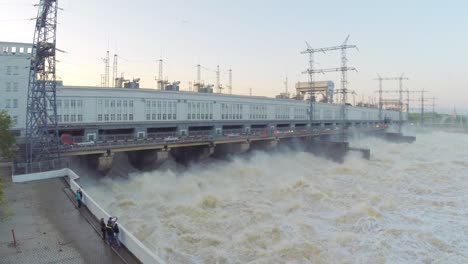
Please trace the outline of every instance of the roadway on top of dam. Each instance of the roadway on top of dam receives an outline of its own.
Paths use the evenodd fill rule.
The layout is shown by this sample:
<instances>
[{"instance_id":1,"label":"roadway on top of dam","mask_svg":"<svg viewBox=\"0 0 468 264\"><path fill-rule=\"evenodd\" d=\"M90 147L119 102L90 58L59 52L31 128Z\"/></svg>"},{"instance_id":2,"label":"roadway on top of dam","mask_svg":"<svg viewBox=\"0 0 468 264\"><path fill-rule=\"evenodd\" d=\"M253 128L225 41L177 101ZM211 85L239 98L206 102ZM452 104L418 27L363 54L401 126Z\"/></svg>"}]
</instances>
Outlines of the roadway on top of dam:
<instances>
[{"instance_id":1,"label":"roadway on top of dam","mask_svg":"<svg viewBox=\"0 0 468 264\"><path fill-rule=\"evenodd\" d=\"M150 137L142 139L137 139L132 136L124 137L115 136L108 138L104 141L98 140L94 142L77 143L72 145L64 146L61 150L61 155L65 157L70 156L74 156L100 154L104 154L110 151L114 153L121 152L157 149L163 150L169 150L173 148L209 145L213 146L221 144L238 143L248 143L258 141L278 140L292 138L315 137L329 135L336 135L340 133L340 128L315 128L311 131L301 130L297 131L293 130L281 131L274 135L252 134L227 134L219 136L214 136L205 134L203 135L179 137L173 134L169 135L163 135L155 137ZM364 127L362 128L354 128L352 132L369 133L383 131L386 129L382 127Z\"/></svg>"}]
</instances>

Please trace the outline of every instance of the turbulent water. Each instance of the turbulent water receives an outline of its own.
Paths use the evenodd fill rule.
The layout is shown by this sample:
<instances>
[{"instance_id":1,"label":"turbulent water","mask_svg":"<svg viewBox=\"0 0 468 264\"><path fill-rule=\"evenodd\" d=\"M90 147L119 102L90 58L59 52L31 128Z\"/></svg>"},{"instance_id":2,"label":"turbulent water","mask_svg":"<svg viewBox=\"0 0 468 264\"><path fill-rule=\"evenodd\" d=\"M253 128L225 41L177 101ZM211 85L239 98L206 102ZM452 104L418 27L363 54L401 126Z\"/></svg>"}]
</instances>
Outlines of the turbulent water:
<instances>
[{"instance_id":1,"label":"turbulent water","mask_svg":"<svg viewBox=\"0 0 468 264\"><path fill-rule=\"evenodd\" d=\"M167 169L146 173L133 173L127 178L104 178L95 183L85 180L86 188L106 209L119 217L120 221L151 249L169 263L468 263L468 135L440 133L418 135L415 144L392 144L376 139L356 140L352 145L368 146L371 150L371 161L349 155L342 165L303 152L257 153L247 158L236 158L229 162L217 162L181 171Z\"/></svg>"}]
</instances>

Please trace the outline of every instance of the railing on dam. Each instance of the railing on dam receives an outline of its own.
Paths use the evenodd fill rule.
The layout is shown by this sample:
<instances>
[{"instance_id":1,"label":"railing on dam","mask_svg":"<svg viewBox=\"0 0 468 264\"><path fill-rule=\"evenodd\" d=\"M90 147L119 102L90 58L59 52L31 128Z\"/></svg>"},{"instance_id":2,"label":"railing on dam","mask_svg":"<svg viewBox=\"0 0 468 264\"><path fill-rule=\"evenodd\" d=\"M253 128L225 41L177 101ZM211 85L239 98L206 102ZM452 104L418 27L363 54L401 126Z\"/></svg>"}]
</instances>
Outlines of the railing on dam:
<instances>
[{"instance_id":1,"label":"railing on dam","mask_svg":"<svg viewBox=\"0 0 468 264\"><path fill-rule=\"evenodd\" d=\"M200 132L186 136L179 136L175 133L154 133L145 138L136 138L132 135L108 136L101 138L96 141L77 143L70 145L63 145L61 152L65 155L73 155L73 153L88 152L101 150L127 148L149 146L164 148L164 146L178 145L205 144L223 142L221 143L237 142L243 140L247 141L254 140L271 139L275 138L278 139L296 137L331 135L340 133L339 127L318 127L310 129L303 128L299 129L282 129L270 131L264 129L258 130L253 130L247 133L236 130L231 131L227 130L220 135L214 135L211 133L204 133ZM382 130L382 127L365 127L355 129L361 132Z\"/></svg>"},{"instance_id":2,"label":"railing on dam","mask_svg":"<svg viewBox=\"0 0 468 264\"><path fill-rule=\"evenodd\" d=\"M87 206L88 210L98 219L102 218L107 219L112 216L112 215L102 208L83 187L79 185L77 181L80 177L70 169L64 168L65 169L47 171L47 172L25 174L23 175L16 175L12 177L14 182L23 182L46 179L62 177L66 177L71 190L75 192L79 189L81 189L83 193L83 204ZM127 229L121 224L119 224L120 232L119 238L121 243L139 260L143 263L165 264L165 261L163 260L151 251Z\"/></svg>"}]
</instances>

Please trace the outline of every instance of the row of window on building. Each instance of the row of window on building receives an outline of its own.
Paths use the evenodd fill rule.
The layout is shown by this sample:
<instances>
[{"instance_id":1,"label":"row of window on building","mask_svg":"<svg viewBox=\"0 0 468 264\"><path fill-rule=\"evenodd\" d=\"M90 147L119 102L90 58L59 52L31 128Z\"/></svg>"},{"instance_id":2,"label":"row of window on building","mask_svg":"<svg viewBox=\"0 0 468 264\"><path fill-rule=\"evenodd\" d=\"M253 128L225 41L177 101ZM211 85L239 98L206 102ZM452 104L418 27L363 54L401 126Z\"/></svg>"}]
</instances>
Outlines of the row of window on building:
<instances>
[{"instance_id":1,"label":"row of window on building","mask_svg":"<svg viewBox=\"0 0 468 264\"><path fill-rule=\"evenodd\" d=\"M232 120L239 120L243 118L243 105L241 104L226 103L222 103L221 106L221 119Z\"/></svg>"},{"instance_id":2,"label":"row of window on building","mask_svg":"<svg viewBox=\"0 0 468 264\"><path fill-rule=\"evenodd\" d=\"M71 109L72 111L77 109L82 110L83 106L83 100L69 99L57 99L56 101L57 109L60 110L68 111L68 109Z\"/></svg>"},{"instance_id":3,"label":"row of window on building","mask_svg":"<svg viewBox=\"0 0 468 264\"><path fill-rule=\"evenodd\" d=\"M57 121L60 123L68 123L83 122L83 100L71 99L58 99L56 100L57 112Z\"/></svg>"},{"instance_id":4,"label":"row of window on building","mask_svg":"<svg viewBox=\"0 0 468 264\"><path fill-rule=\"evenodd\" d=\"M112 100L108 99L102 100L104 99L97 99L97 118L98 122L104 122L127 121L134 121L134 101L125 99L116 99Z\"/></svg>"},{"instance_id":5,"label":"row of window on building","mask_svg":"<svg viewBox=\"0 0 468 264\"><path fill-rule=\"evenodd\" d=\"M32 52L32 48L21 47L17 47L3 46L2 48L2 52L5 53L9 53L7 52L14 53L22 53L31 54Z\"/></svg>"},{"instance_id":6,"label":"row of window on building","mask_svg":"<svg viewBox=\"0 0 468 264\"><path fill-rule=\"evenodd\" d=\"M309 109L305 108L294 108L294 119L304 120L309 118L308 116L308 112L307 110Z\"/></svg>"},{"instance_id":7,"label":"row of window on building","mask_svg":"<svg viewBox=\"0 0 468 264\"><path fill-rule=\"evenodd\" d=\"M286 120L290 118L290 114L289 107L287 106L281 106L277 105L279 106L275 106L275 119L281 119Z\"/></svg>"},{"instance_id":8,"label":"row of window on building","mask_svg":"<svg viewBox=\"0 0 468 264\"><path fill-rule=\"evenodd\" d=\"M265 105L250 105L249 108L250 112L249 117L250 119L259 120L266 120L267 118L267 106Z\"/></svg>"},{"instance_id":9,"label":"row of window on building","mask_svg":"<svg viewBox=\"0 0 468 264\"><path fill-rule=\"evenodd\" d=\"M18 92L19 84L16 82L10 83L12 82L6 82L5 85L5 91L8 92Z\"/></svg>"},{"instance_id":10,"label":"row of window on building","mask_svg":"<svg viewBox=\"0 0 468 264\"><path fill-rule=\"evenodd\" d=\"M213 103L211 102L188 102L188 111L187 116L188 120L212 120L213 118Z\"/></svg>"},{"instance_id":11,"label":"row of window on building","mask_svg":"<svg viewBox=\"0 0 468 264\"><path fill-rule=\"evenodd\" d=\"M58 114L57 117L57 122L60 123L68 123L83 122L83 116L82 114L78 114L64 115Z\"/></svg>"},{"instance_id":12,"label":"row of window on building","mask_svg":"<svg viewBox=\"0 0 468 264\"><path fill-rule=\"evenodd\" d=\"M18 108L18 99L5 99L5 108Z\"/></svg>"},{"instance_id":13,"label":"row of window on building","mask_svg":"<svg viewBox=\"0 0 468 264\"><path fill-rule=\"evenodd\" d=\"M159 101L147 100L146 103L145 114L146 112L146 120L176 120L177 118L177 103L174 101Z\"/></svg>"},{"instance_id":14,"label":"row of window on building","mask_svg":"<svg viewBox=\"0 0 468 264\"><path fill-rule=\"evenodd\" d=\"M6 66L6 69L5 74L8 75L19 75L20 71L20 67L18 66Z\"/></svg>"}]
</instances>

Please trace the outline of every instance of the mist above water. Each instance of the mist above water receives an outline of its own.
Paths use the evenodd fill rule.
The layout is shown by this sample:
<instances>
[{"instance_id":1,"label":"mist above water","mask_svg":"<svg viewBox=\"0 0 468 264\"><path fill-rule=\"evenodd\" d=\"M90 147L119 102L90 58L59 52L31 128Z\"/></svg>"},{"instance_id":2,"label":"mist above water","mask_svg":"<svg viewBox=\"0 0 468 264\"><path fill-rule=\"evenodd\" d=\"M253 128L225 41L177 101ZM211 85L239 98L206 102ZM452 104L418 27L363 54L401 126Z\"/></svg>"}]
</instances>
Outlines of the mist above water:
<instances>
[{"instance_id":1,"label":"mist above water","mask_svg":"<svg viewBox=\"0 0 468 264\"><path fill-rule=\"evenodd\" d=\"M349 154L342 165L304 152L289 151L271 154L259 152L247 157L237 157L230 161L221 161L193 166L189 170L175 169L169 164L157 171L141 173L136 171L125 177L106 177L99 180L83 177L85 187L103 207L113 214L146 245L169 263L425 263L468 263L468 157L468 135L443 133L417 135L415 144L394 144L372 138L356 140L351 145L371 148L371 160L364 160Z\"/></svg>"}]
</instances>

